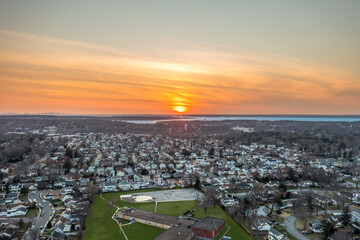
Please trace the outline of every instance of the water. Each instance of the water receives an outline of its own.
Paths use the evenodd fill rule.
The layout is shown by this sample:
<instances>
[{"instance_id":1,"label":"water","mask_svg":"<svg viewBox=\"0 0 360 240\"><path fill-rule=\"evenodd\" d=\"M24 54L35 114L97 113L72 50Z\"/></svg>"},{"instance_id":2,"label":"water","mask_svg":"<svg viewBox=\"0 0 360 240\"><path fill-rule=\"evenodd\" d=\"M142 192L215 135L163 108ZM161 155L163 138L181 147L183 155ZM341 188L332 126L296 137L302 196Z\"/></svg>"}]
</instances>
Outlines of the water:
<instances>
[{"instance_id":1,"label":"water","mask_svg":"<svg viewBox=\"0 0 360 240\"><path fill-rule=\"evenodd\" d=\"M192 117L180 119L173 119L151 120L123 120L126 122L140 124L155 124L159 122L178 121L213 121L236 120L247 120L270 121L296 121L317 122L353 122L360 121L360 118L356 117L357 118L345 117L276 117L278 116L271 117L273 116L265 117L245 117L247 116L239 117L213 117L210 116L206 117Z\"/></svg>"}]
</instances>

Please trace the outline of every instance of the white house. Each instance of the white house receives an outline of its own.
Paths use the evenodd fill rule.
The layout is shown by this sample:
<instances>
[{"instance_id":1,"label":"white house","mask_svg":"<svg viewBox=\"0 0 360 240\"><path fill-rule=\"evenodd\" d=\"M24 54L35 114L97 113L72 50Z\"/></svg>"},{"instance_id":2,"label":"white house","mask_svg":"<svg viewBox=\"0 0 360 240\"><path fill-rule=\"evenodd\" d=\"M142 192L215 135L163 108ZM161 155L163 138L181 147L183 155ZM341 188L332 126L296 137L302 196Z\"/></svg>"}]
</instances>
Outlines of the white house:
<instances>
[{"instance_id":1,"label":"white house","mask_svg":"<svg viewBox=\"0 0 360 240\"><path fill-rule=\"evenodd\" d=\"M285 235L281 233L277 230L273 228L271 228L268 233L268 240L288 240L288 239Z\"/></svg>"},{"instance_id":2,"label":"white house","mask_svg":"<svg viewBox=\"0 0 360 240\"><path fill-rule=\"evenodd\" d=\"M265 217L269 215L271 211L268 207L264 206L260 206L257 211L256 214L258 216L260 216Z\"/></svg>"},{"instance_id":3,"label":"white house","mask_svg":"<svg viewBox=\"0 0 360 240\"><path fill-rule=\"evenodd\" d=\"M127 182L122 182L118 184L119 188L124 191L130 190L131 185Z\"/></svg>"},{"instance_id":4,"label":"white house","mask_svg":"<svg viewBox=\"0 0 360 240\"><path fill-rule=\"evenodd\" d=\"M102 192L114 192L118 189L116 189L116 184L114 183L107 182L109 183L105 183L105 185L102 190Z\"/></svg>"}]
</instances>

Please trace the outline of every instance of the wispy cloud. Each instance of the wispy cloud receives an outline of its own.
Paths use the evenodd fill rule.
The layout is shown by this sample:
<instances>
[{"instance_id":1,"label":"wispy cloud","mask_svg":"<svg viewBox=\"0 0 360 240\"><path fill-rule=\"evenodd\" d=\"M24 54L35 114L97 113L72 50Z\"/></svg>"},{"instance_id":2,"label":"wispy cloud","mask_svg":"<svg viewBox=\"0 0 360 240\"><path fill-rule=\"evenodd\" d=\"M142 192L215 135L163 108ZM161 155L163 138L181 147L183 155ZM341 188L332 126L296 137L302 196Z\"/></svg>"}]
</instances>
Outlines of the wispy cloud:
<instances>
[{"instance_id":1,"label":"wispy cloud","mask_svg":"<svg viewBox=\"0 0 360 240\"><path fill-rule=\"evenodd\" d=\"M160 51L149 56L142 56L126 51L80 42L0 30L0 112L18 111L22 112L58 111L73 113L170 113L176 104L187 107L189 112L198 113L359 113L360 105L356 93L360 91L359 77L340 69L333 69L282 56L267 54L224 46L195 46L187 43L180 48L176 46L166 46Z\"/></svg>"}]
</instances>

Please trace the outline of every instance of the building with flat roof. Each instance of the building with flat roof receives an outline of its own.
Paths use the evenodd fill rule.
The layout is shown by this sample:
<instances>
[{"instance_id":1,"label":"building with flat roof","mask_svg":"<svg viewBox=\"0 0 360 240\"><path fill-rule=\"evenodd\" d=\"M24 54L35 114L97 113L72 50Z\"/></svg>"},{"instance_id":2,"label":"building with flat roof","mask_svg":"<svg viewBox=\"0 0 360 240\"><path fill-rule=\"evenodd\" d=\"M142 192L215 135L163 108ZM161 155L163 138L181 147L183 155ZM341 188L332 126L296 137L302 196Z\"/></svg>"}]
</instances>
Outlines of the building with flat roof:
<instances>
[{"instance_id":1,"label":"building with flat roof","mask_svg":"<svg viewBox=\"0 0 360 240\"><path fill-rule=\"evenodd\" d=\"M155 238L155 240L177 239L178 240L203 239L208 239L212 240L221 232L226 222L222 219L207 217L204 219L200 219L184 217L176 217L158 213L132 208L126 208L122 209L115 213L115 218L119 218L152 226L167 230Z\"/></svg>"},{"instance_id":2,"label":"building with flat roof","mask_svg":"<svg viewBox=\"0 0 360 240\"><path fill-rule=\"evenodd\" d=\"M120 218L144 224L161 228L166 229L168 229L172 227L181 226L192 226L195 222L195 220L187 219L189 218L176 217L158 213L132 208L128 208L118 211L115 215L116 218Z\"/></svg>"}]
</instances>

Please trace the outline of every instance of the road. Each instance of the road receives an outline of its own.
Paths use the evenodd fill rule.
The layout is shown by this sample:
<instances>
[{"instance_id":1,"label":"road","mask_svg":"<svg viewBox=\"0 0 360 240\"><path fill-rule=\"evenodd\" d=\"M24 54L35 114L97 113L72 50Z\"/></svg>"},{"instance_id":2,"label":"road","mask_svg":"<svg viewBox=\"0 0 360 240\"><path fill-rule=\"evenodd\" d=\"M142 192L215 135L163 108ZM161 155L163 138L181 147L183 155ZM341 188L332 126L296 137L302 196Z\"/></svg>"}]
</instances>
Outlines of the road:
<instances>
[{"instance_id":1,"label":"road","mask_svg":"<svg viewBox=\"0 0 360 240\"><path fill-rule=\"evenodd\" d=\"M285 219L284 224L286 231L295 237L300 240L311 240L305 236L298 231L295 227L295 224L294 224L297 218L293 215L286 218Z\"/></svg>"},{"instance_id":2,"label":"road","mask_svg":"<svg viewBox=\"0 0 360 240\"><path fill-rule=\"evenodd\" d=\"M295 228L295 222L297 218L293 215L292 215L288 217L286 217L284 222L284 226L288 233L289 233L298 239L303 240L309 240L309 238L308 238ZM320 211L316 214L320 215L329 214L337 212L342 212L338 210L328 210L326 211Z\"/></svg>"},{"instance_id":3,"label":"road","mask_svg":"<svg viewBox=\"0 0 360 240\"><path fill-rule=\"evenodd\" d=\"M35 225L35 230L32 231L35 232L40 233L42 228L46 227L45 225L52 215L52 205L45 201L40 198L41 191L36 191L34 192L30 192L29 195L29 199L33 200L36 199L38 207L40 204L42 205L41 214L39 217L40 218L35 218L33 221L33 225ZM27 234L25 238L25 240L30 240L34 239L31 235L33 234Z\"/></svg>"}]
</instances>

